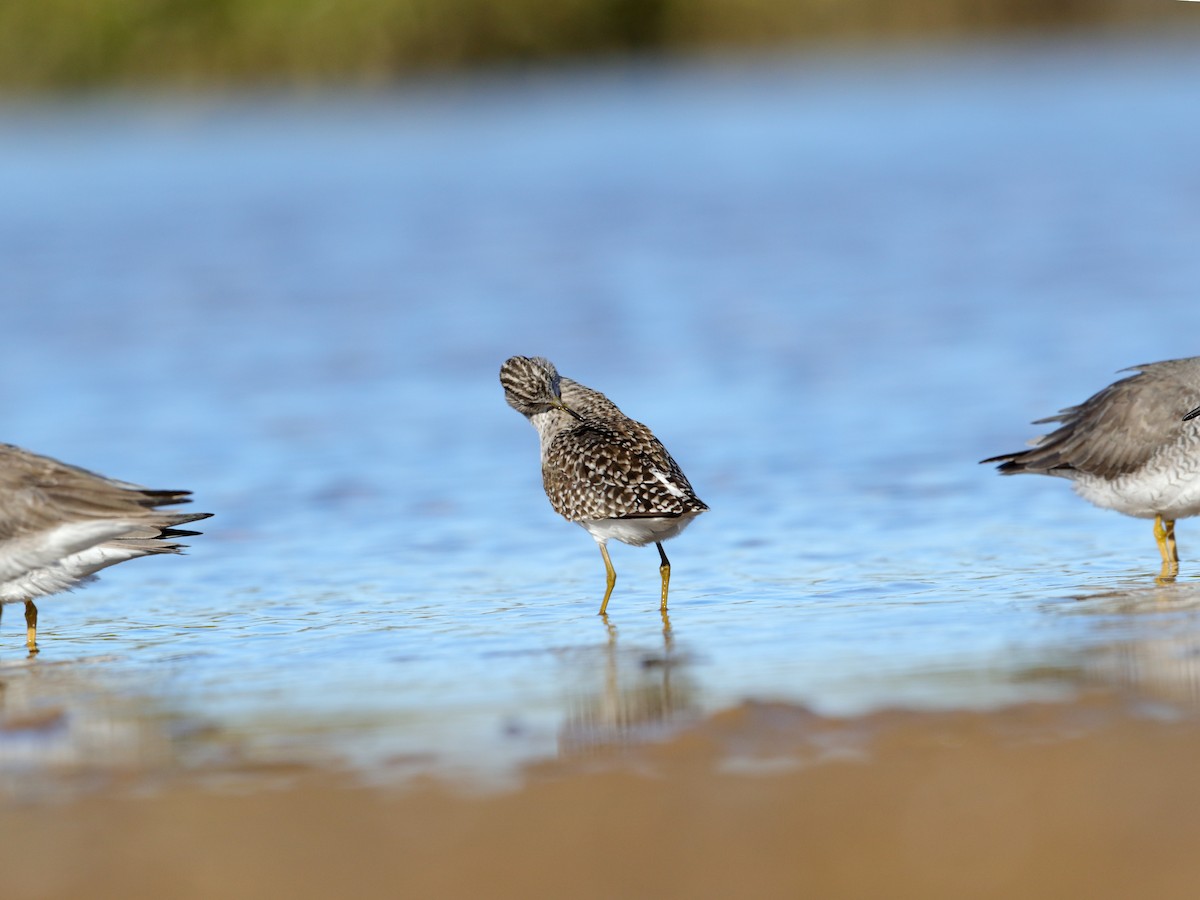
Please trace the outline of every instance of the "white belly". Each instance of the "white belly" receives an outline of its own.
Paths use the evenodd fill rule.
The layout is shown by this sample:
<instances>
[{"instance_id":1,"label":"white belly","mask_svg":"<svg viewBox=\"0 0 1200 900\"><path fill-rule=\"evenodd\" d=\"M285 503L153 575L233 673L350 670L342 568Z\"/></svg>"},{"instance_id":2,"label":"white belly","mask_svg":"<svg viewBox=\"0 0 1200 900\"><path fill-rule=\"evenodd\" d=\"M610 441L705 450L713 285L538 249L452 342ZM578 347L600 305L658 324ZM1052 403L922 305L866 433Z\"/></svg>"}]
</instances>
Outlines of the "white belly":
<instances>
[{"instance_id":1,"label":"white belly","mask_svg":"<svg viewBox=\"0 0 1200 900\"><path fill-rule=\"evenodd\" d=\"M1184 518L1200 514L1200 468L1192 465L1177 465L1152 465L1130 474L1114 479L1106 479L1079 473L1073 479L1074 489L1080 496L1098 506L1140 518L1153 518L1159 515L1171 520Z\"/></svg>"},{"instance_id":2,"label":"white belly","mask_svg":"<svg viewBox=\"0 0 1200 900\"><path fill-rule=\"evenodd\" d=\"M699 512L689 512L676 517L616 518L592 520L583 520L578 523L588 531L598 543L603 544L612 538L638 547L653 542L660 542L674 537L681 533Z\"/></svg>"},{"instance_id":3,"label":"white belly","mask_svg":"<svg viewBox=\"0 0 1200 900\"><path fill-rule=\"evenodd\" d=\"M145 548L107 543L139 528L137 522L100 520L80 523L67 523L46 531L32 533L3 543L0 547L0 604L28 600L66 590L89 580L94 573L108 566L146 554Z\"/></svg>"}]
</instances>

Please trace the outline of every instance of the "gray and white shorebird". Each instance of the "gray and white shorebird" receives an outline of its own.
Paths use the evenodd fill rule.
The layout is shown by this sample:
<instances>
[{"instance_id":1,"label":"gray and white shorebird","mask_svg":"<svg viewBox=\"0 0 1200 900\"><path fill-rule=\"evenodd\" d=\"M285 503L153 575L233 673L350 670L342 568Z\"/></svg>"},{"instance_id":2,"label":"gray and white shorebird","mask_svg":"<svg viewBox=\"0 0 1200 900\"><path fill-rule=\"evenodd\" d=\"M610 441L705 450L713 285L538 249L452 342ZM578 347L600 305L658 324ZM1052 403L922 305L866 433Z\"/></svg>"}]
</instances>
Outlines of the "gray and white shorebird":
<instances>
[{"instance_id":1,"label":"gray and white shorebird","mask_svg":"<svg viewBox=\"0 0 1200 900\"><path fill-rule=\"evenodd\" d=\"M1161 577L1174 577L1178 572L1178 552L1174 530L1175 520L1200 514L1200 422L1194 421L1200 414L1200 356L1129 367L1135 374L1117 381L1080 404L1033 423L1061 423L1058 428L1032 441L1031 449L985 459L982 463L998 463L1001 474L1035 473L1070 478L1077 494L1096 505L1128 515L1154 520L1154 533L1162 559Z\"/></svg>"},{"instance_id":2,"label":"gray and white shorebird","mask_svg":"<svg viewBox=\"0 0 1200 900\"><path fill-rule=\"evenodd\" d=\"M24 602L28 648L36 651L37 608L33 600L91 581L98 570L145 555L181 552L182 546L173 539L198 534L174 527L208 517L212 514L163 511L159 507L190 502L188 491L151 489L111 479L8 444L0 444L0 604Z\"/></svg>"},{"instance_id":3,"label":"gray and white shorebird","mask_svg":"<svg viewBox=\"0 0 1200 900\"><path fill-rule=\"evenodd\" d=\"M680 534L697 515L709 509L696 495L683 471L648 427L627 417L605 395L559 375L552 363L541 357L513 356L500 367L500 380L507 402L535 426L540 439L543 486L554 509L566 519L585 528L597 542L606 568L606 588L600 609L603 616L617 578L606 545L610 538L639 547L654 541L660 555L661 609L666 610L671 566L661 543Z\"/></svg>"}]
</instances>

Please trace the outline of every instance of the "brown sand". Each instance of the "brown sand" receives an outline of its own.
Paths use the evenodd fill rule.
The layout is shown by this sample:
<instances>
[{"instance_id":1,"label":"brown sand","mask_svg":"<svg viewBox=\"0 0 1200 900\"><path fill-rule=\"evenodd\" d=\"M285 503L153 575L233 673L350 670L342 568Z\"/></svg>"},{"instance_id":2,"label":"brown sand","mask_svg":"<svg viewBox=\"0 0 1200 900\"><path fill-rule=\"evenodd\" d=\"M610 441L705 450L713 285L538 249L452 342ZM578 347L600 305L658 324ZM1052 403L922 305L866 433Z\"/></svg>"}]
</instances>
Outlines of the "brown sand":
<instances>
[{"instance_id":1,"label":"brown sand","mask_svg":"<svg viewBox=\"0 0 1200 900\"><path fill-rule=\"evenodd\" d=\"M290 775L284 788L265 777L236 791L183 783L139 797L116 789L63 802L0 806L2 877L0 895L9 900L29 898L639 897L986 898L1196 898L1200 890L1200 722L1166 722L1135 714L1121 700L1101 696L1072 704L1028 705L993 713L883 713L852 720L827 720L791 706L748 704L719 714L668 743L646 747L605 749L535 767L515 790L476 795L432 781L385 789L348 785L318 774Z\"/></svg>"}]
</instances>

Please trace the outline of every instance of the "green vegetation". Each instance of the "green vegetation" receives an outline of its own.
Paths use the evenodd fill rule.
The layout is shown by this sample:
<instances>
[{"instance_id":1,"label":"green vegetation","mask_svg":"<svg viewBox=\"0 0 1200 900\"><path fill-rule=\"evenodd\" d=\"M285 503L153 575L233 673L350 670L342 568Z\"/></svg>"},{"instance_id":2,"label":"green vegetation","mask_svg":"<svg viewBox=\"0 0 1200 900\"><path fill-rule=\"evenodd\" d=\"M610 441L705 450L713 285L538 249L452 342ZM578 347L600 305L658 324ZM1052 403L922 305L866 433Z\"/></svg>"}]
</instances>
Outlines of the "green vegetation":
<instances>
[{"instance_id":1,"label":"green vegetation","mask_svg":"<svg viewBox=\"0 0 1200 900\"><path fill-rule=\"evenodd\" d=\"M1113 25L1167 18L1200 21L1200 9L1195 4L1130 0L0 0L0 89L15 91L72 89L98 85L264 83L380 82L418 71L632 53L691 52L837 38L948 35L1045 26Z\"/></svg>"}]
</instances>

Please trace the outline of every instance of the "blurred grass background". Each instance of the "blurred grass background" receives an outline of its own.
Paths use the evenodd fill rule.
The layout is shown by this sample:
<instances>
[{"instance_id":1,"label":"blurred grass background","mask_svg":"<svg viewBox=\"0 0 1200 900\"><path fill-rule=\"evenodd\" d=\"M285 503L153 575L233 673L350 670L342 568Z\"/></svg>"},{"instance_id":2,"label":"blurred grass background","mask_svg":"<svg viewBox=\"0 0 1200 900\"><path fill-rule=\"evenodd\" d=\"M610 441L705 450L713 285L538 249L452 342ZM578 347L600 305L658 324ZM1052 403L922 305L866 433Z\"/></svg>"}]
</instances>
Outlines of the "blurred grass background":
<instances>
[{"instance_id":1,"label":"blurred grass background","mask_svg":"<svg viewBox=\"0 0 1200 900\"><path fill-rule=\"evenodd\" d=\"M0 91L17 92L128 85L203 86L233 84L381 83L416 72L630 54L689 53L747 49L817 41L991 34L1019 29L1121 27L1200 20L1197 5L1167 0L779 0L0 0Z\"/></svg>"}]
</instances>

